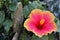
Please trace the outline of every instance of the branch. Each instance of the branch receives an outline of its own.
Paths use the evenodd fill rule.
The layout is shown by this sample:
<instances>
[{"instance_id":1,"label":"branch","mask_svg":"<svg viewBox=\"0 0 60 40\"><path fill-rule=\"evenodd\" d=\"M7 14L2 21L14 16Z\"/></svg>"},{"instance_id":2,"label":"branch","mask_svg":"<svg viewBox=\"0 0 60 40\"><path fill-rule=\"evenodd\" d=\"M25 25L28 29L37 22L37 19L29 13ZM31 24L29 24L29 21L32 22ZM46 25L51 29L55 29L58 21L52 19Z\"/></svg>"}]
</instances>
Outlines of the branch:
<instances>
[{"instance_id":1,"label":"branch","mask_svg":"<svg viewBox=\"0 0 60 40\"><path fill-rule=\"evenodd\" d=\"M21 28L23 23L23 16L22 9L22 5L20 1L18 4L18 9L15 13L14 20L14 24L13 28L14 32L16 32L12 40L18 40L18 38L20 31Z\"/></svg>"}]
</instances>

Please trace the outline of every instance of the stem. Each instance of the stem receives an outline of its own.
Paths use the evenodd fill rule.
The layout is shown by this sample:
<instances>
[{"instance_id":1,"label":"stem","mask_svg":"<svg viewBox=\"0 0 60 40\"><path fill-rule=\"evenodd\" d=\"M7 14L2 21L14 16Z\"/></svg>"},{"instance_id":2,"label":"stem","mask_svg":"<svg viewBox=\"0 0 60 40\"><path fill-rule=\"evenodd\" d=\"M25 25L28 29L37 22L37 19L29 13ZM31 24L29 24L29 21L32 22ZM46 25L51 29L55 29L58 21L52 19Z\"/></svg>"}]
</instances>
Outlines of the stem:
<instances>
[{"instance_id":1,"label":"stem","mask_svg":"<svg viewBox=\"0 0 60 40\"><path fill-rule=\"evenodd\" d=\"M23 16L22 9L22 5L20 1L18 4L18 10L14 13L16 13L14 17L14 24L13 28L14 32L16 32L12 40L18 40L21 33L21 31L20 33L23 22Z\"/></svg>"}]
</instances>

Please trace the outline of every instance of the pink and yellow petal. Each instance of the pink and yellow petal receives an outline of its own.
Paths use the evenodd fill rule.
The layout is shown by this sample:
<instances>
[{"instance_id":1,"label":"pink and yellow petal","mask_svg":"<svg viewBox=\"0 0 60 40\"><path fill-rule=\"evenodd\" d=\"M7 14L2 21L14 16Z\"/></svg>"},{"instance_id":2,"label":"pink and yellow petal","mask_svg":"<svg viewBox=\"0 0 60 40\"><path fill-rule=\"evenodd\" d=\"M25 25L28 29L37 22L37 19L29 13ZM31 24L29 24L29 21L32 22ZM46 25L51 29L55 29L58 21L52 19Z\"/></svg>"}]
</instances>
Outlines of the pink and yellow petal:
<instances>
[{"instance_id":1,"label":"pink and yellow petal","mask_svg":"<svg viewBox=\"0 0 60 40\"><path fill-rule=\"evenodd\" d=\"M57 31L57 26L55 22L53 22L51 23L54 29L53 30L53 31Z\"/></svg>"},{"instance_id":2,"label":"pink and yellow petal","mask_svg":"<svg viewBox=\"0 0 60 40\"><path fill-rule=\"evenodd\" d=\"M29 16L32 20L33 21L36 23L40 21L41 18L42 20L43 15L42 11L39 9L36 9L32 10Z\"/></svg>"},{"instance_id":3,"label":"pink and yellow petal","mask_svg":"<svg viewBox=\"0 0 60 40\"><path fill-rule=\"evenodd\" d=\"M57 31L57 27L55 23L53 22L49 23L45 25L44 26L44 30L47 32L45 33L50 33L50 34L55 31Z\"/></svg>"},{"instance_id":4,"label":"pink and yellow petal","mask_svg":"<svg viewBox=\"0 0 60 40\"><path fill-rule=\"evenodd\" d=\"M38 29L38 31L34 30L32 32L37 36L40 38L44 35L43 31L39 31Z\"/></svg>"},{"instance_id":5,"label":"pink and yellow petal","mask_svg":"<svg viewBox=\"0 0 60 40\"><path fill-rule=\"evenodd\" d=\"M39 30L38 28L35 28L32 32L37 36L41 38L42 36L46 34L45 30L41 29L43 30Z\"/></svg>"},{"instance_id":6,"label":"pink and yellow petal","mask_svg":"<svg viewBox=\"0 0 60 40\"><path fill-rule=\"evenodd\" d=\"M52 32L56 32L57 30L57 24L56 26L55 22L51 22L52 28L49 33L51 34Z\"/></svg>"},{"instance_id":7,"label":"pink and yellow petal","mask_svg":"<svg viewBox=\"0 0 60 40\"><path fill-rule=\"evenodd\" d=\"M31 18L37 14L40 16L42 16L43 12L42 14L43 11L39 9L35 9L33 10L32 10L29 16Z\"/></svg>"},{"instance_id":8,"label":"pink and yellow petal","mask_svg":"<svg viewBox=\"0 0 60 40\"><path fill-rule=\"evenodd\" d=\"M45 23L47 23L53 21L54 21L55 17L52 13L48 11L44 11L43 14L43 18L45 19Z\"/></svg>"},{"instance_id":9,"label":"pink and yellow petal","mask_svg":"<svg viewBox=\"0 0 60 40\"><path fill-rule=\"evenodd\" d=\"M28 24L30 20L31 19L27 19L24 23L24 27L29 31L30 31Z\"/></svg>"},{"instance_id":10,"label":"pink and yellow petal","mask_svg":"<svg viewBox=\"0 0 60 40\"><path fill-rule=\"evenodd\" d=\"M35 28L35 24L33 23L31 19L27 19L24 23L24 27L29 31L31 31Z\"/></svg>"}]
</instances>

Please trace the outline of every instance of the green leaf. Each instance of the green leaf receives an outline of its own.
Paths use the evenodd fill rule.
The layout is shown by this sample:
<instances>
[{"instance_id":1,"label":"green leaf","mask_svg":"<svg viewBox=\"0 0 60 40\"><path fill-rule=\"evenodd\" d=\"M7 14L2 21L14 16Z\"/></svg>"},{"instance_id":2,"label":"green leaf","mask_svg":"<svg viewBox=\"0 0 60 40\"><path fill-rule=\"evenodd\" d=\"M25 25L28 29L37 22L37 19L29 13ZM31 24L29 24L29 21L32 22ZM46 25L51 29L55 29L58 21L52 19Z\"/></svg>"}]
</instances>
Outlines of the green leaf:
<instances>
[{"instance_id":1,"label":"green leaf","mask_svg":"<svg viewBox=\"0 0 60 40\"><path fill-rule=\"evenodd\" d=\"M16 4L13 4L9 5L9 10L12 11L16 11L18 7L17 6Z\"/></svg>"},{"instance_id":2,"label":"green leaf","mask_svg":"<svg viewBox=\"0 0 60 40\"><path fill-rule=\"evenodd\" d=\"M18 0L8 0L9 2L10 3L17 4Z\"/></svg>"},{"instance_id":3,"label":"green leaf","mask_svg":"<svg viewBox=\"0 0 60 40\"><path fill-rule=\"evenodd\" d=\"M40 38L35 35L33 35L31 39L34 40L48 40L48 36L44 36L41 38Z\"/></svg>"},{"instance_id":4,"label":"green leaf","mask_svg":"<svg viewBox=\"0 0 60 40\"><path fill-rule=\"evenodd\" d=\"M13 4L14 3L17 3L19 1L17 0L11 0Z\"/></svg>"},{"instance_id":5,"label":"green leaf","mask_svg":"<svg viewBox=\"0 0 60 40\"><path fill-rule=\"evenodd\" d=\"M11 18L14 19L14 14L16 13L11 13Z\"/></svg>"},{"instance_id":6,"label":"green leaf","mask_svg":"<svg viewBox=\"0 0 60 40\"><path fill-rule=\"evenodd\" d=\"M48 40L55 40L55 39L53 34L49 34L51 35L48 35Z\"/></svg>"},{"instance_id":7,"label":"green leaf","mask_svg":"<svg viewBox=\"0 0 60 40\"><path fill-rule=\"evenodd\" d=\"M20 36L20 40L31 40L31 38L27 33L26 31L23 31Z\"/></svg>"},{"instance_id":8,"label":"green leaf","mask_svg":"<svg viewBox=\"0 0 60 40\"><path fill-rule=\"evenodd\" d=\"M60 21L58 19L57 24L57 28L58 28L57 32L60 32Z\"/></svg>"},{"instance_id":9,"label":"green leaf","mask_svg":"<svg viewBox=\"0 0 60 40\"><path fill-rule=\"evenodd\" d=\"M47 36L44 36L40 39L43 40L48 40L48 34Z\"/></svg>"},{"instance_id":10,"label":"green leaf","mask_svg":"<svg viewBox=\"0 0 60 40\"><path fill-rule=\"evenodd\" d=\"M25 5L29 4L29 0L24 0L24 3L21 4ZM20 1L23 2L23 0Z\"/></svg>"},{"instance_id":11,"label":"green leaf","mask_svg":"<svg viewBox=\"0 0 60 40\"><path fill-rule=\"evenodd\" d=\"M54 22L55 20L55 23L57 23L59 19L57 18L55 18Z\"/></svg>"},{"instance_id":12,"label":"green leaf","mask_svg":"<svg viewBox=\"0 0 60 40\"><path fill-rule=\"evenodd\" d=\"M44 10L44 7L41 5L43 5L41 1L41 3L36 1L35 3L35 7L36 5L38 9Z\"/></svg>"},{"instance_id":13,"label":"green leaf","mask_svg":"<svg viewBox=\"0 0 60 40\"><path fill-rule=\"evenodd\" d=\"M45 6L44 2L43 4L37 1L32 1L34 2L30 2L28 6L30 10L30 11L37 8L38 9L42 9L43 11L44 7L42 5L44 4Z\"/></svg>"},{"instance_id":14,"label":"green leaf","mask_svg":"<svg viewBox=\"0 0 60 40\"><path fill-rule=\"evenodd\" d=\"M32 40L40 40L40 38L34 35L33 35L31 39Z\"/></svg>"},{"instance_id":15,"label":"green leaf","mask_svg":"<svg viewBox=\"0 0 60 40\"><path fill-rule=\"evenodd\" d=\"M28 6L29 10L31 11L36 8L36 4L35 6L34 3L30 2Z\"/></svg>"},{"instance_id":16,"label":"green leaf","mask_svg":"<svg viewBox=\"0 0 60 40\"><path fill-rule=\"evenodd\" d=\"M59 39L60 37L60 31L59 33Z\"/></svg>"},{"instance_id":17,"label":"green leaf","mask_svg":"<svg viewBox=\"0 0 60 40\"><path fill-rule=\"evenodd\" d=\"M23 10L24 16L26 18L27 18L30 12L28 6L25 6Z\"/></svg>"},{"instance_id":18,"label":"green leaf","mask_svg":"<svg viewBox=\"0 0 60 40\"><path fill-rule=\"evenodd\" d=\"M6 19L4 23L3 22L4 28L6 31L7 33L9 31L13 24L14 23L10 20Z\"/></svg>"},{"instance_id":19,"label":"green leaf","mask_svg":"<svg viewBox=\"0 0 60 40\"><path fill-rule=\"evenodd\" d=\"M2 3L0 1L0 8L2 8Z\"/></svg>"},{"instance_id":20,"label":"green leaf","mask_svg":"<svg viewBox=\"0 0 60 40\"><path fill-rule=\"evenodd\" d=\"M2 24L5 18L5 15L3 11L0 11L0 26Z\"/></svg>"}]
</instances>

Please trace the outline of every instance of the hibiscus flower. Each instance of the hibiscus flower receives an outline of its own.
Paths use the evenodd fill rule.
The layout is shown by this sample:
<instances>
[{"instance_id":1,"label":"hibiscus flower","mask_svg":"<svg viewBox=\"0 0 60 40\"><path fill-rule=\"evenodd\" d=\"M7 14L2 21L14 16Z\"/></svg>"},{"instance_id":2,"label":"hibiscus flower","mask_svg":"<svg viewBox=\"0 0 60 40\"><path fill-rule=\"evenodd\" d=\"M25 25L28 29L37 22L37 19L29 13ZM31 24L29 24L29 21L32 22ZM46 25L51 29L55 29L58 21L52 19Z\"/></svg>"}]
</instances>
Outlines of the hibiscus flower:
<instances>
[{"instance_id":1,"label":"hibiscus flower","mask_svg":"<svg viewBox=\"0 0 60 40\"><path fill-rule=\"evenodd\" d=\"M41 37L44 35L47 35L53 33L51 32L56 32L57 31L57 27L55 21L54 23L55 16L49 11L43 11L39 9L36 9L32 10L30 14L28 19L26 19L24 23L24 27L29 31L33 32L36 36Z\"/></svg>"}]
</instances>

